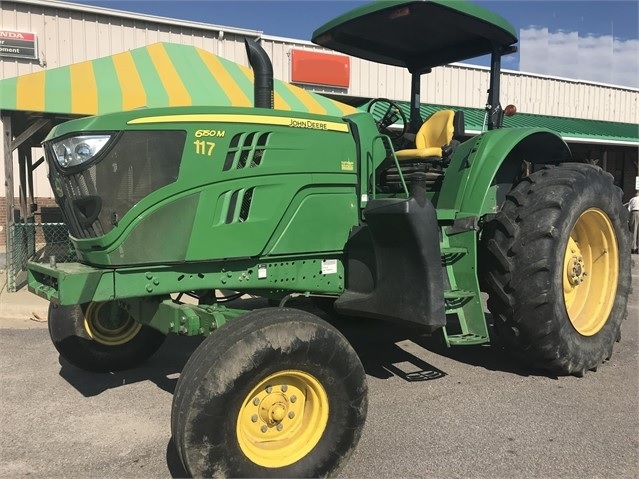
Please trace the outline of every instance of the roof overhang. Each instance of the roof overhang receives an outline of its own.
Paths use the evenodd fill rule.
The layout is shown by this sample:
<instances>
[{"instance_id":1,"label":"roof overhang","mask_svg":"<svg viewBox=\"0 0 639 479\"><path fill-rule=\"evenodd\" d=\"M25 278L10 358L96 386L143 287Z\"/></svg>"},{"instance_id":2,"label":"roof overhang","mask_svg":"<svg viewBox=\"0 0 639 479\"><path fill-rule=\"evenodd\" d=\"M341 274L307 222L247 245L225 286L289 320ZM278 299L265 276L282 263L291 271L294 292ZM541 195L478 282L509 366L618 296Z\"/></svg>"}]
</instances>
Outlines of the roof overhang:
<instances>
[{"instance_id":1,"label":"roof overhang","mask_svg":"<svg viewBox=\"0 0 639 479\"><path fill-rule=\"evenodd\" d=\"M568 143L576 143L618 146L639 147L639 124L580 119L523 113L518 112L513 116L504 118L504 128L523 128L528 127L545 128L556 132ZM467 135L476 135L485 130L485 109L429 104L420 104L420 116L425 119L435 111L443 109L451 109L464 112L465 130ZM402 101L397 101L398 106L407 114L410 106L408 102ZM366 111L370 102L357 101L358 109ZM373 115L382 115L382 110L373 111Z\"/></svg>"}]
</instances>

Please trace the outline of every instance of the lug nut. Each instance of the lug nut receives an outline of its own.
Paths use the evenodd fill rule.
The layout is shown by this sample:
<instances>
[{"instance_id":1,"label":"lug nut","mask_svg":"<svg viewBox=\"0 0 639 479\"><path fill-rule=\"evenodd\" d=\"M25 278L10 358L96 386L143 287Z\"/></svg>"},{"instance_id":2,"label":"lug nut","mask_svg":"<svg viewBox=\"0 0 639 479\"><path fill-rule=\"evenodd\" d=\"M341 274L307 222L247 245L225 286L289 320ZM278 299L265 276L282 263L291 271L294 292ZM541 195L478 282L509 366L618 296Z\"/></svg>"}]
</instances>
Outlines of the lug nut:
<instances>
[{"instance_id":1,"label":"lug nut","mask_svg":"<svg viewBox=\"0 0 639 479\"><path fill-rule=\"evenodd\" d=\"M257 397L255 397L253 401L253 404L256 406L258 406L260 402L259 398Z\"/></svg>"},{"instance_id":2,"label":"lug nut","mask_svg":"<svg viewBox=\"0 0 639 479\"><path fill-rule=\"evenodd\" d=\"M297 397L294 395L292 395L290 399L291 403L295 403L297 401Z\"/></svg>"},{"instance_id":3,"label":"lug nut","mask_svg":"<svg viewBox=\"0 0 639 479\"><path fill-rule=\"evenodd\" d=\"M292 411L291 410L288 414L288 418L291 419L293 419L295 417L295 413Z\"/></svg>"},{"instance_id":4,"label":"lug nut","mask_svg":"<svg viewBox=\"0 0 639 479\"><path fill-rule=\"evenodd\" d=\"M272 388L273 387L269 386L266 389L266 391L269 395L272 391Z\"/></svg>"},{"instance_id":5,"label":"lug nut","mask_svg":"<svg viewBox=\"0 0 639 479\"><path fill-rule=\"evenodd\" d=\"M266 433L268 429L269 428L265 425L264 424L261 428L261 432L264 433Z\"/></svg>"},{"instance_id":6,"label":"lug nut","mask_svg":"<svg viewBox=\"0 0 639 479\"><path fill-rule=\"evenodd\" d=\"M258 421L258 417L255 413L253 416L252 414L251 421L254 423Z\"/></svg>"},{"instance_id":7,"label":"lug nut","mask_svg":"<svg viewBox=\"0 0 639 479\"><path fill-rule=\"evenodd\" d=\"M286 385L282 385L281 387L281 391L284 392L286 392L288 388L288 386Z\"/></svg>"},{"instance_id":8,"label":"lug nut","mask_svg":"<svg viewBox=\"0 0 639 479\"><path fill-rule=\"evenodd\" d=\"M281 424L277 424L276 428L278 431L282 431L283 427L284 426L280 423Z\"/></svg>"}]
</instances>

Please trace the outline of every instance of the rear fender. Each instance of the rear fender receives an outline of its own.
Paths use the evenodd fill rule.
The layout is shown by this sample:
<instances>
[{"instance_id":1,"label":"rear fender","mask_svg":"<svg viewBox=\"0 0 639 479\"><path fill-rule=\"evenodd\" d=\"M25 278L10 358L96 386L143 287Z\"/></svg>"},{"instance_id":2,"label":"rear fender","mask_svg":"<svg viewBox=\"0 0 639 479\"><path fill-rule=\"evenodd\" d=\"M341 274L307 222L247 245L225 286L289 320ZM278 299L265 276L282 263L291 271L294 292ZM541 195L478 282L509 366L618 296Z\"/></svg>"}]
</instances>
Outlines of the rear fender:
<instances>
[{"instance_id":1,"label":"rear fender","mask_svg":"<svg viewBox=\"0 0 639 479\"><path fill-rule=\"evenodd\" d=\"M498 211L512 185L520 178L531 172L539 165L557 164L570 161L572 156L569 147L558 134L550 130L535 128L506 128L486 132L462 144L455 153L446 173L437 205L438 209L452 209L462 212L466 215L479 216Z\"/></svg>"}]
</instances>

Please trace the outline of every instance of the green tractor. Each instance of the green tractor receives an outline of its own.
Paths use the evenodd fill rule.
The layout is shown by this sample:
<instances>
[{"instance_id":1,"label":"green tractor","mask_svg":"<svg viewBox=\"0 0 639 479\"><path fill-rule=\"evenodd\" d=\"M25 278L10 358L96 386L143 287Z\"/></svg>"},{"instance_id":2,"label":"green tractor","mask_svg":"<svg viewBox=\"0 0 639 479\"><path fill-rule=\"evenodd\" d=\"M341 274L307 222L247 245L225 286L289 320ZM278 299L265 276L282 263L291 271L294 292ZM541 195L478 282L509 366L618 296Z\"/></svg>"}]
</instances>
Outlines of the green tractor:
<instances>
[{"instance_id":1,"label":"green tractor","mask_svg":"<svg viewBox=\"0 0 639 479\"><path fill-rule=\"evenodd\" d=\"M594 165L572 162L570 149L556 133L542 128L501 128L504 114L499 98L501 58L515 50L516 32L506 20L473 4L456 0L372 2L343 15L314 31L313 42L336 51L375 62L407 68L412 78L409 112L387 99L372 100L368 111L326 115L275 108L271 61L257 43L246 42L254 77L254 106L221 106L142 109L70 121L54 128L44 142L52 187L64 215L79 263L29 264L29 290L50 301L48 331L62 358L82 369L101 372L133 368L154 354L168 334L205 337L182 370L173 399L170 430L186 471L195 477L302 477L334 475L349 457L361 435L367 411L367 380L361 361L345 337L329 322L288 300L303 295L343 317L358 317L363 331L366 319L413 325L426 333L440 333L448 346L487 344L493 330L523 363L559 375L582 375L610 357L626 312L630 283L629 234L620 192L609 175ZM444 109L425 120L420 117L420 78L435 66L491 54L490 81L483 133L468 138L460 113ZM219 291L233 291L270 300L257 309L221 300ZM484 312L481 292L487 292L492 323Z\"/></svg>"}]
</instances>

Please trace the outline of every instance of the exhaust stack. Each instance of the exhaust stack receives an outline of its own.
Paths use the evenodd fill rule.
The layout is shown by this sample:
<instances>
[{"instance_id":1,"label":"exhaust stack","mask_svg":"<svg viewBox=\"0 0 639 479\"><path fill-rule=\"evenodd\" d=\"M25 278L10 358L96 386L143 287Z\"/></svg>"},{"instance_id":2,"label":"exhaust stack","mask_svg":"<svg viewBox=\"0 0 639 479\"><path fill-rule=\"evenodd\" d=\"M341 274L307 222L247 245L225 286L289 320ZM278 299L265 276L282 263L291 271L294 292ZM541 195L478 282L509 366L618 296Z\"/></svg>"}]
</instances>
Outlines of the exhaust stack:
<instances>
[{"instance_id":1,"label":"exhaust stack","mask_svg":"<svg viewBox=\"0 0 639 479\"><path fill-rule=\"evenodd\" d=\"M274 108L274 92L273 69L271 61L268 55L258 42L245 37L245 45L249 62L254 71L254 106L264 108Z\"/></svg>"}]
</instances>

